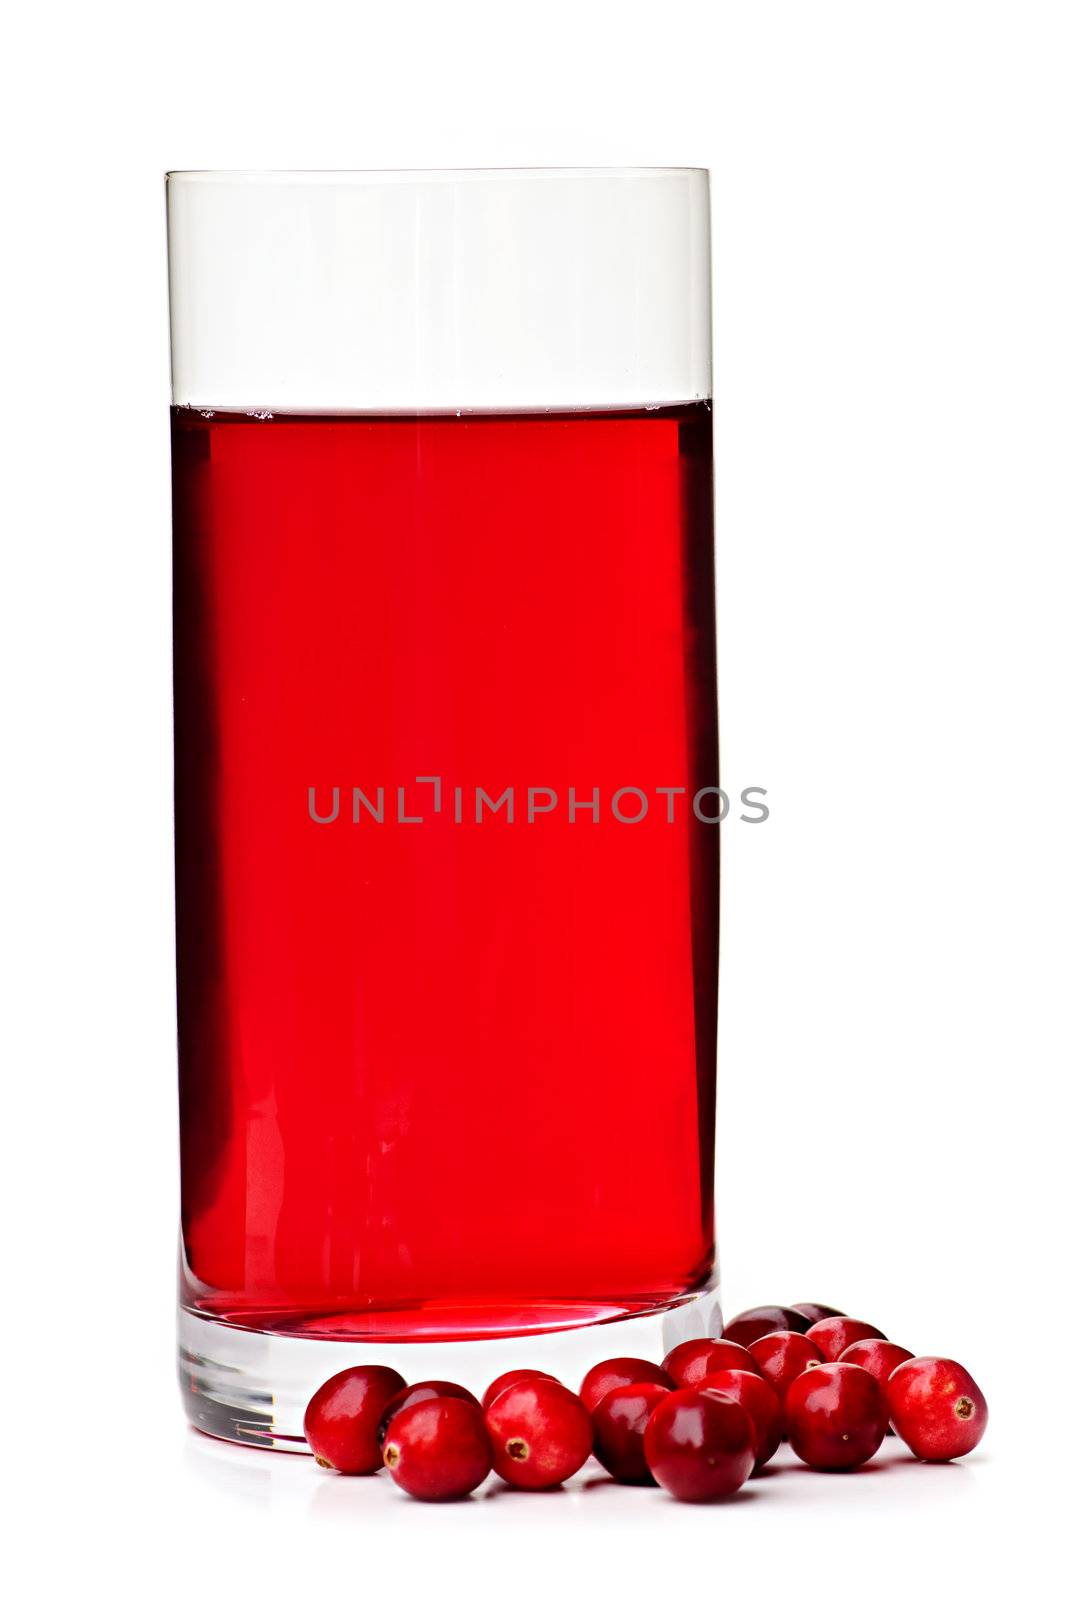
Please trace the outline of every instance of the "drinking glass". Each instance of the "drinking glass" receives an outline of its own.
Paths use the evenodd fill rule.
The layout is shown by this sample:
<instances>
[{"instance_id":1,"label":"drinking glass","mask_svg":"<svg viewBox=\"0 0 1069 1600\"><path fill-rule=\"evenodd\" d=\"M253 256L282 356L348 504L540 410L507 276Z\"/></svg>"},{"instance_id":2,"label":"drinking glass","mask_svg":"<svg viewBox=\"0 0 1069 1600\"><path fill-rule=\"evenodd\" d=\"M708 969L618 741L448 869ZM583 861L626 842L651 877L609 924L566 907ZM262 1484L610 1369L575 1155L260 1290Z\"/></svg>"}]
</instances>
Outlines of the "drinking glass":
<instances>
[{"instance_id":1,"label":"drinking glass","mask_svg":"<svg viewBox=\"0 0 1069 1600\"><path fill-rule=\"evenodd\" d=\"M301 1450L304 1404L330 1373L365 1360L480 1385L509 1366L536 1366L571 1382L609 1352L649 1355L720 1327L712 1206L718 912L708 180L696 168L433 172L179 172L168 177L173 406L175 759L178 1013L182 1179L180 1374L189 1417L200 1430L246 1443Z\"/></svg>"}]
</instances>

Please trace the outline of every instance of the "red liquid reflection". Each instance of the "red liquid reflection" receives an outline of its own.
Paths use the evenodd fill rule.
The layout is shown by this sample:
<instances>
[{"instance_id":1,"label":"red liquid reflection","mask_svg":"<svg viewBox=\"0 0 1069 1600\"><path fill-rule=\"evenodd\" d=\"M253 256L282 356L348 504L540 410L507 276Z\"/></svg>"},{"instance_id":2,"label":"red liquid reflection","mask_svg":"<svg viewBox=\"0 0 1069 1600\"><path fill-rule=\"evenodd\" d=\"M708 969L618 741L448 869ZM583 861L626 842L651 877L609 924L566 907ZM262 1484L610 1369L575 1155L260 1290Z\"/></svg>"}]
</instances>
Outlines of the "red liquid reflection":
<instances>
[{"instance_id":1,"label":"red liquid reflection","mask_svg":"<svg viewBox=\"0 0 1069 1600\"><path fill-rule=\"evenodd\" d=\"M399 1338L571 1325L665 1302L704 1285L711 1269L718 828L697 823L682 796L672 824L656 788L717 783L708 407L609 415L399 418L254 418L174 412L177 891L185 1303L242 1324L330 1335ZM644 790L651 806L642 822L618 822L609 800L624 785ZM477 786L495 800L512 786L516 810L472 814ZM527 821L528 787L555 788L558 807ZM569 786L583 802L599 787L602 815L568 810ZM353 786L384 811L351 821Z\"/></svg>"}]
</instances>

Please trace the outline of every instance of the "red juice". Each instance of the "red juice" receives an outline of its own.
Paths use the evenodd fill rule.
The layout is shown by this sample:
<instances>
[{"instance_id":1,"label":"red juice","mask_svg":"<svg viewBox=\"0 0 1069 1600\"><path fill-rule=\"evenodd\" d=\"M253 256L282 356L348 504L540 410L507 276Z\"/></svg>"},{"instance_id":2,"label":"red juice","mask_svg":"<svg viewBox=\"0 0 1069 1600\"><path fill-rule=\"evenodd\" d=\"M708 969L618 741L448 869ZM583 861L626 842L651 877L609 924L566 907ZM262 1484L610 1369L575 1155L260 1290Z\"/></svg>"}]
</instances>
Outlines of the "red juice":
<instances>
[{"instance_id":1,"label":"red juice","mask_svg":"<svg viewBox=\"0 0 1069 1600\"><path fill-rule=\"evenodd\" d=\"M712 1175L718 902L718 828L696 819L690 796L717 781L709 405L629 412L405 417L292 416L173 411L177 917L184 1305L245 1328L350 1339L454 1338L573 1327L672 1303L708 1285L713 1265Z\"/></svg>"}]
</instances>

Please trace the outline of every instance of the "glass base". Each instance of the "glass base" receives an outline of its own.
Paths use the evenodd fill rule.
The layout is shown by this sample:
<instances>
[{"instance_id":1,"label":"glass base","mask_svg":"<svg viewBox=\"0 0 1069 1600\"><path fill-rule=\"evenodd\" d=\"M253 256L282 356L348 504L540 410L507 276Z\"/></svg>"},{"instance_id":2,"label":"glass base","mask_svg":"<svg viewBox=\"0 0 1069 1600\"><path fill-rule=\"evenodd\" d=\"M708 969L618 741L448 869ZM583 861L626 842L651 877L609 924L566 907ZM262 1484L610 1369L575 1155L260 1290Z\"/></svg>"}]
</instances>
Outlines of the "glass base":
<instances>
[{"instance_id":1,"label":"glass base","mask_svg":"<svg viewBox=\"0 0 1069 1600\"><path fill-rule=\"evenodd\" d=\"M309 1453L303 1434L303 1414L309 1398L326 1378L347 1367L368 1363L395 1367L410 1381L446 1377L481 1394L494 1377L510 1369L528 1367L549 1371L573 1388L596 1362L621 1353L660 1362L666 1352L687 1339L718 1336L723 1325L718 1282L704 1290L657 1310L612 1319L562 1331L483 1339L390 1342L298 1337L243 1328L181 1308L178 1315L179 1377L187 1418L200 1431L224 1440L262 1448Z\"/></svg>"}]
</instances>

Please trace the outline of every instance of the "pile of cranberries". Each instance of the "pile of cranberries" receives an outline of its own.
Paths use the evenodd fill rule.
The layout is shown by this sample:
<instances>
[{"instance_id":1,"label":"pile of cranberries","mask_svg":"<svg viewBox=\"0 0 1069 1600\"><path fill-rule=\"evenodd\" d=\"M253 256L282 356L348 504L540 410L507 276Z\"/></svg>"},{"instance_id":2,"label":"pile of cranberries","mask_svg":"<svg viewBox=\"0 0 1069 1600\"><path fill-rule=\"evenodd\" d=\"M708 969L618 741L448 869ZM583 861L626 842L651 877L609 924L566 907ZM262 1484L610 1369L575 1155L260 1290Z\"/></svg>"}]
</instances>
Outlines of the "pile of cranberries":
<instances>
[{"instance_id":1,"label":"pile of cranberries","mask_svg":"<svg viewBox=\"0 0 1069 1600\"><path fill-rule=\"evenodd\" d=\"M347 1474L370 1474L385 1465L396 1484L418 1499L436 1501L468 1496L492 1471L519 1490L555 1488L577 1473L592 1454L620 1484L659 1485L683 1501L712 1501L734 1492L778 1450L783 1438L810 1467L841 1472L861 1466L875 1454L891 1427L921 1461L944 1461L966 1454L981 1441L988 1415L983 1395L964 1367L946 1358L916 1357L872 1326L823 1304L759 1307L732 1319L721 1338L692 1339L672 1350L661 1365L629 1356L603 1361L588 1372L576 1395L547 1372L512 1370L495 1379L481 1399L456 1383L433 1380L410 1385L391 1367L361 1366L337 1373L310 1400L304 1419L305 1436L319 1465Z\"/></svg>"}]
</instances>

